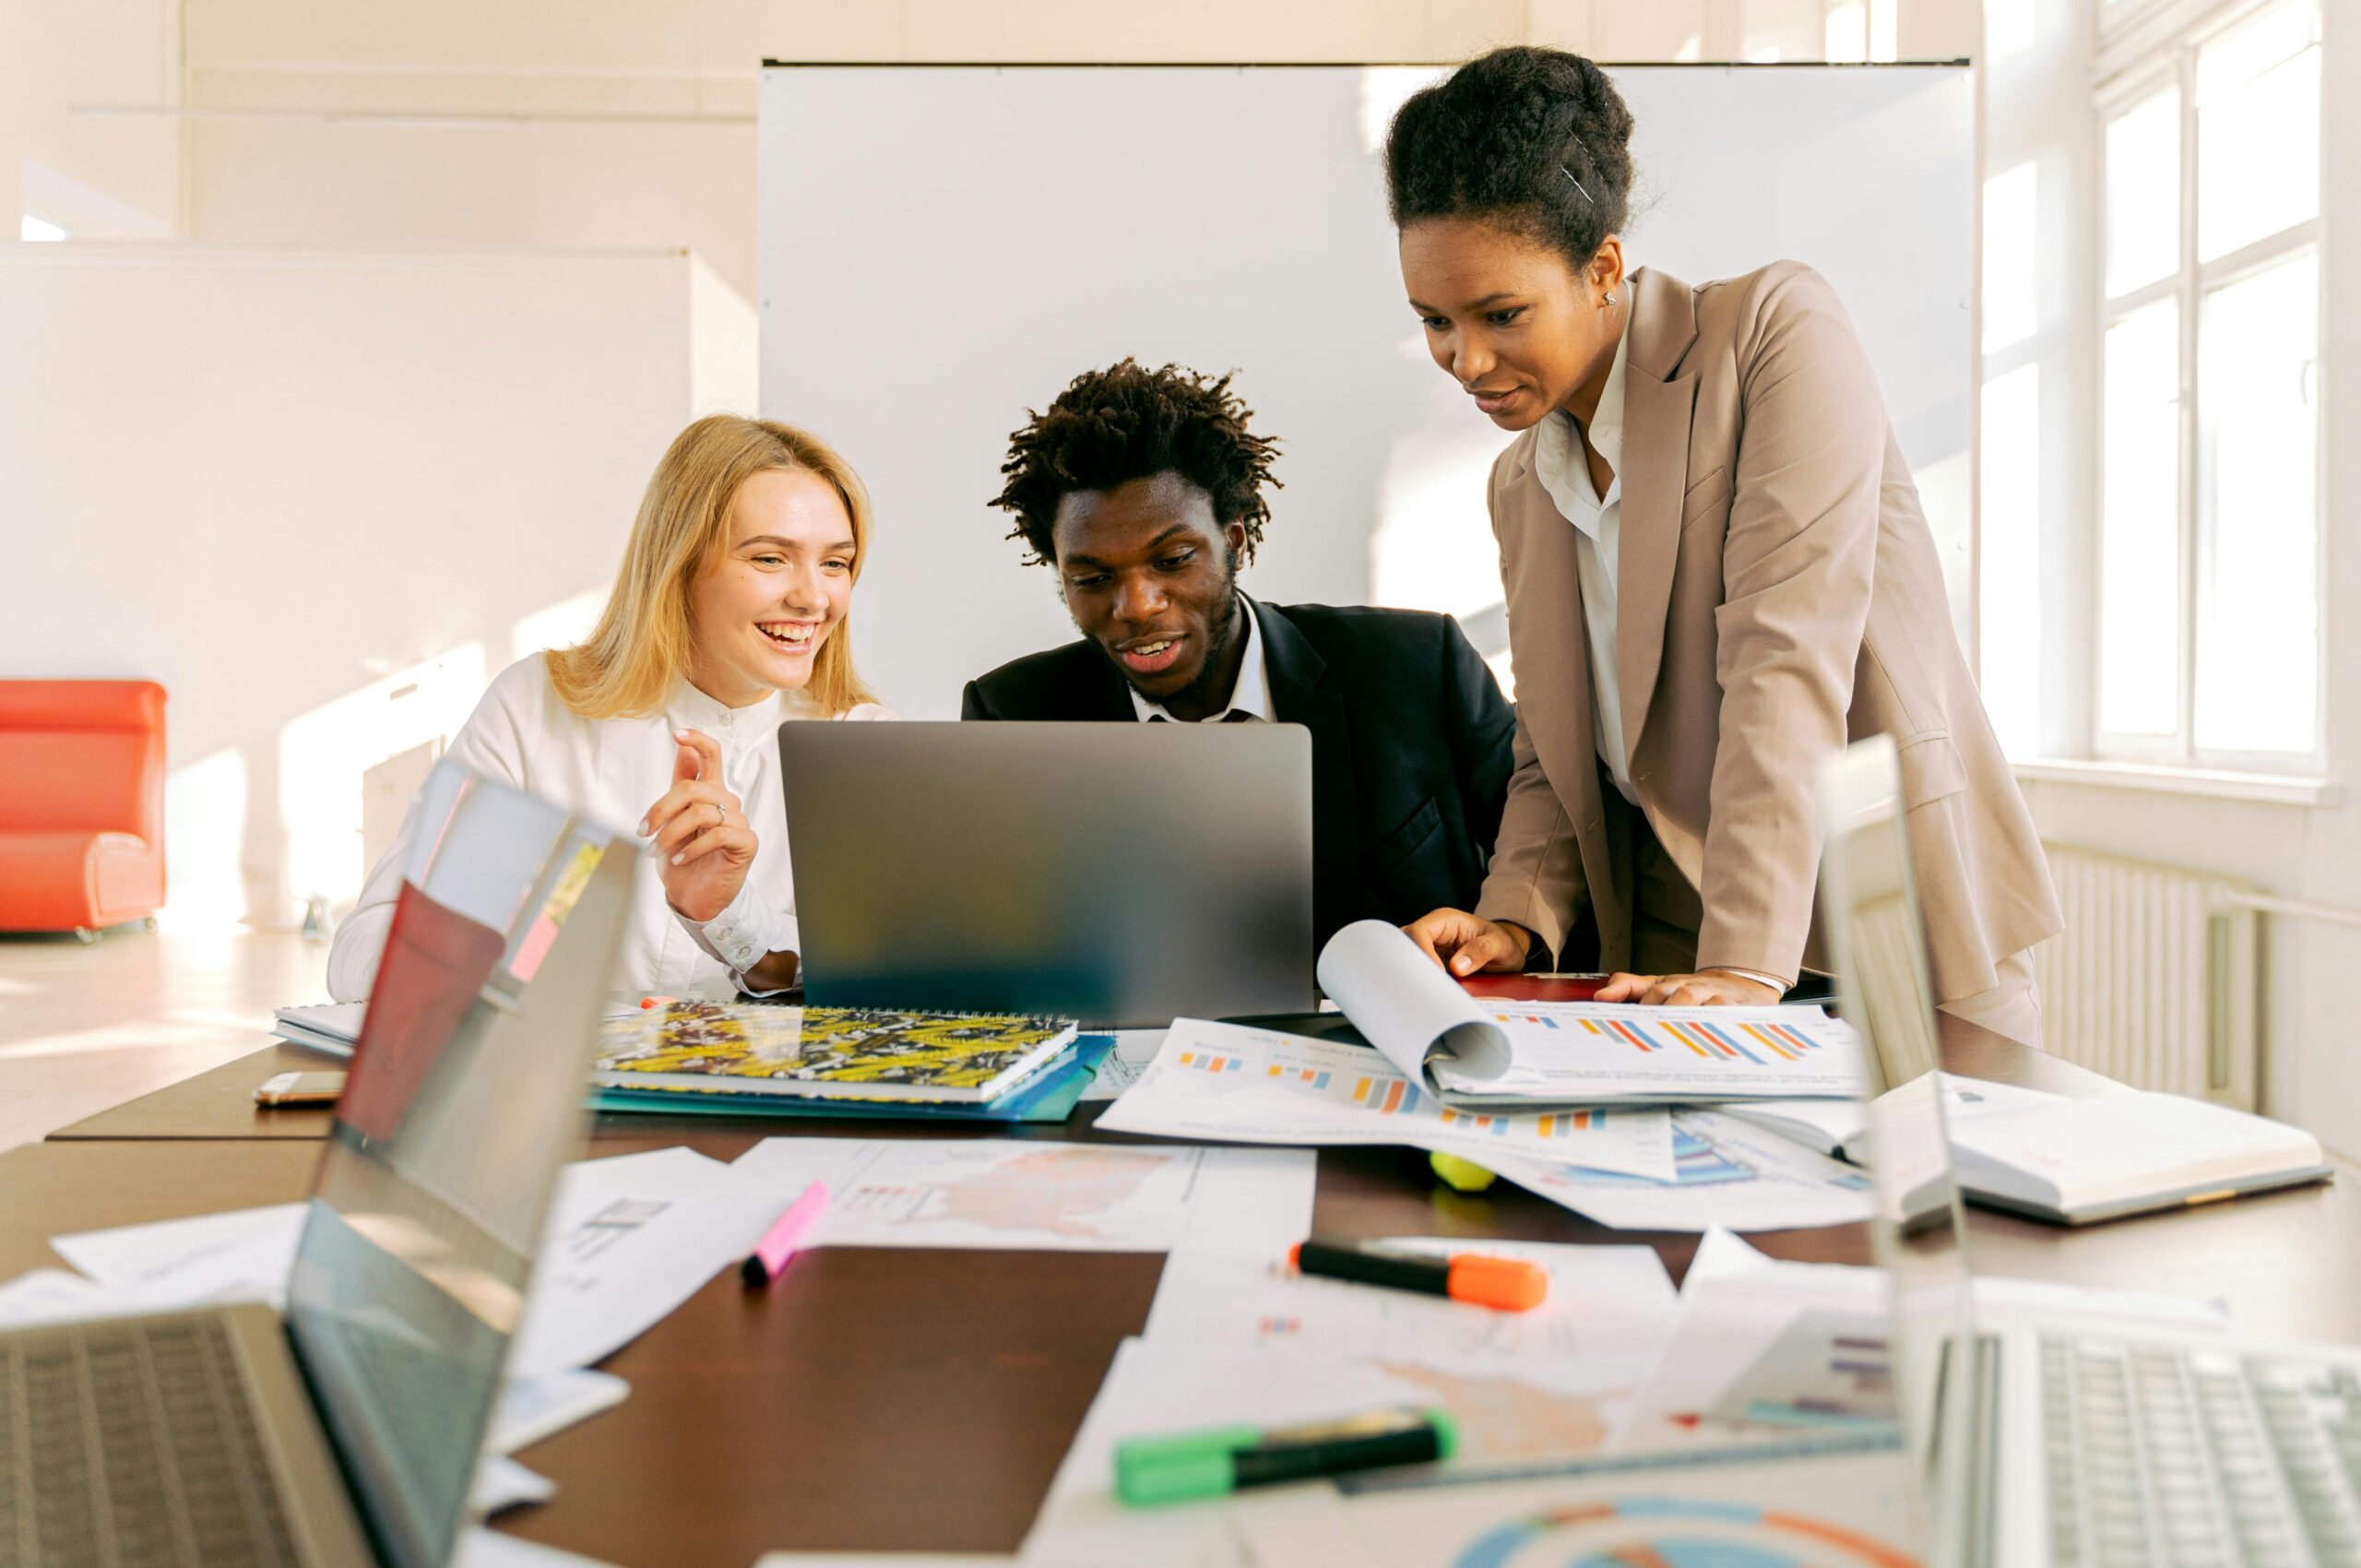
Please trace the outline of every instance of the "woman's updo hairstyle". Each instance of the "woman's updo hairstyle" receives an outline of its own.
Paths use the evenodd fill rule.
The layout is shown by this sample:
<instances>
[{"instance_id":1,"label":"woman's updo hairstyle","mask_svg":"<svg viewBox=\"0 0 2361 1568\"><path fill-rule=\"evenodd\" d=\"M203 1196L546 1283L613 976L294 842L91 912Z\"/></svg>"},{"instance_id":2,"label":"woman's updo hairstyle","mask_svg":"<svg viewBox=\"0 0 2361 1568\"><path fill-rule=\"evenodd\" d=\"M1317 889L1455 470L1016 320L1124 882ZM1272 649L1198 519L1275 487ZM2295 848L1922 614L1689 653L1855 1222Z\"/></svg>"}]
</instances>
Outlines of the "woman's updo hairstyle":
<instances>
[{"instance_id":1,"label":"woman's updo hairstyle","mask_svg":"<svg viewBox=\"0 0 2361 1568\"><path fill-rule=\"evenodd\" d=\"M1407 100L1393 120L1386 148L1390 210L1397 229L1431 217L1484 219L1557 247L1578 274L1588 266L1603 239L1623 230L1634 171L1627 146L1633 127L1631 113L1603 70L1585 57L1546 48L1515 45L1483 54Z\"/></svg>"}]
</instances>

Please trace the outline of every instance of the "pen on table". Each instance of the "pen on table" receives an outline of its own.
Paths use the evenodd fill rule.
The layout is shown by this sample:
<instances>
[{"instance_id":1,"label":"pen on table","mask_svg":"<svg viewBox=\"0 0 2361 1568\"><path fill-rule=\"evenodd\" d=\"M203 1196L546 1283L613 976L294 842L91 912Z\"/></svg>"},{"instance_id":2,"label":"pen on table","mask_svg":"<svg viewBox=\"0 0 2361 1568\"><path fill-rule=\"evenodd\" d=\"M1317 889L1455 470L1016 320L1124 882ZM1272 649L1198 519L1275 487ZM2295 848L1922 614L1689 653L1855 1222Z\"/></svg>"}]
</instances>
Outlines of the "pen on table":
<instances>
[{"instance_id":1,"label":"pen on table","mask_svg":"<svg viewBox=\"0 0 2361 1568\"><path fill-rule=\"evenodd\" d=\"M777 1219L742 1266L742 1276L750 1286L765 1286L777 1277L828 1206L829 1192L825 1182L814 1181Z\"/></svg>"},{"instance_id":2,"label":"pen on table","mask_svg":"<svg viewBox=\"0 0 2361 1568\"><path fill-rule=\"evenodd\" d=\"M1125 1440L1116 1444L1116 1493L1126 1504L1147 1505L1223 1495L1236 1490L1335 1475L1368 1468L1430 1462L1453 1457L1458 1447L1455 1422L1442 1410L1391 1408L1340 1420L1288 1429L1265 1430L1244 1424L1179 1434Z\"/></svg>"},{"instance_id":3,"label":"pen on table","mask_svg":"<svg viewBox=\"0 0 2361 1568\"><path fill-rule=\"evenodd\" d=\"M1546 1268L1529 1261L1467 1253L1436 1257L1314 1239L1297 1244L1290 1252L1290 1262L1303 1274L1423 1292L1506 1311L1526 1311L1545 1299L1549 1282Z\"/></svg>"}]
</instances>

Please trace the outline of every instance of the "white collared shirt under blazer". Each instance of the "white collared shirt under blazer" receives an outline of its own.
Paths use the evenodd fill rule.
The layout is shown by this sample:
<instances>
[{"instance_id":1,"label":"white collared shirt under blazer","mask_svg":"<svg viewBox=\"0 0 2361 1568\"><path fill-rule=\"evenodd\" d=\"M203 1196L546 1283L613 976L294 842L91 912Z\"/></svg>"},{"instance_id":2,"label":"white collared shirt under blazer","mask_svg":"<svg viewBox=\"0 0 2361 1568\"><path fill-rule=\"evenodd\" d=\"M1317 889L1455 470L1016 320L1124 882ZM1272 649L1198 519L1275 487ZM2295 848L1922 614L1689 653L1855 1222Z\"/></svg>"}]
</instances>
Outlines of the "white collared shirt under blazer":
<instances>
[{"instance_id":1,"label":"white collared shirt under blazer","mask_svg":"<svg viewBox=\"0 0 2361 1568\"><path fill-rule=\"evenodd\" d=\"M2031 992L2028 949L2062 927L2055 894L2029 814L1990 726L1955 636L1936 550L1866 352L1833 290L1809 267L1787 262L1696 288L1648 268L1633 272L1624 347L1613 667L1596 669L1588 644L1575 540L1535 464L1538 428L1512 442L1493 466L1488 499L1501 553L1517 687L1516 770L1477 913L1524 924L1557 952L1586 903L1595 914L1606 968L1628 966L1632 931L1628 857L1609 854L1592 693L1602 683L1618 693L1624 759L1638 810L1703 902L1696 963L1786 977L1828 965L1812 915L1821 841L1815 797L1820 766L1854 738L1888 731L1898 744L1908 829L1940 1003Z\"/></svg>"},{"instance_id":2,"label":"white collared shirt under blazer","mask_svg":"<svg viewBox=\"0 0 2361 1568\"><path fill-rule=\"evenodd\" d=\"M672 911L665 897L657 861L639 839L631 909L614 988L659 994L732 983L737 976L711 949L792 950L798 945L776 730L784 721L827 718L804 691L777 692L749 707L730 709L682 681L659 713L635 718L588 719L570 710L552 686L543 655L534 654L500 673L451 743L446 755L481 776L515 786L629 836L670 786L678 729L698 729L719 744L724 785L737 797L760 846L739 897L700 933ZM338 926L327 969L330 994L340 1001L362 1000L374 980L417 826L419 805L413 801L393 845L369 876L359 903ZM884 707L866 703L841 716L848 720L890 719Z\"/></svg>"}]
</instances>

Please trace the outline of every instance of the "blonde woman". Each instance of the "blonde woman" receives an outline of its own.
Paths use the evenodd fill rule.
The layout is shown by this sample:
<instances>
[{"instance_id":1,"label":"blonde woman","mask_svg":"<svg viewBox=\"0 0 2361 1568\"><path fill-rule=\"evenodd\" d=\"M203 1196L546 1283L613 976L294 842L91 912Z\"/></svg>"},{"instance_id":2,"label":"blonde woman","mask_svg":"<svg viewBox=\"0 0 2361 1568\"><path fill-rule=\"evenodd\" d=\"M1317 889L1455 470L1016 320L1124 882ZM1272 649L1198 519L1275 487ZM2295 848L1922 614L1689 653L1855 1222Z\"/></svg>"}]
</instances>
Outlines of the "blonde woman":
<instances>
[{"instance_id":1,"label":"blonde woman","mask_svg":"<svg viewBox=\"0 0 2361 1568\"><path fill-rule=\"evenodd\" d=\"M645 846L617 986L670 992L727 980L753 992L783 990L796 980L798 945L775 732L782 720L889 719L855 675L845 622L871 533L871 505L857 474L824 442L783 424L718 414L690 424L663 456L644 495L619 575L596 629L584 645L522 659L497 677L449 749L459 763L596 819L636 828ZM358 906L338 929L328 961L328 990L339 1001L362 1000L370 991L418 824L414 803L395 842L370 875Z\"/></svg>"}]
</instances>

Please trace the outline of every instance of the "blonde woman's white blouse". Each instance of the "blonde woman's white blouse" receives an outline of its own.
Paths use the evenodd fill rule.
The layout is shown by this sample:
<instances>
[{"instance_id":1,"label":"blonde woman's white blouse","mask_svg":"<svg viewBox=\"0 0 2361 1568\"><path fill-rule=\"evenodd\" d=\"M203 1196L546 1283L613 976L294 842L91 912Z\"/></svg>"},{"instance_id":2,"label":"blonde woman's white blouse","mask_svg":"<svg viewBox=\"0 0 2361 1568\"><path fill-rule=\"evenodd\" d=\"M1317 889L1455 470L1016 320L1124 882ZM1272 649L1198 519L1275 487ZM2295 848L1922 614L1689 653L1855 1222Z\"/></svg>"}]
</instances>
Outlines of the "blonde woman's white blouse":
<instances>
[{"instance_id":1,"label":"blonde woman's white blouse","mask_svg":"<svg viewBox=\"0 0 2361 1568\"><path fill-rule=\"evenodd\" d=\"M782 721L826 718L803 690L775 693L756 704L732 710L682 681L660 712L642 718L591 719L574 713L555 693L543 655L535 654L501 672L452 742L447 756L483 777L504 782L629 835L671 784L677 729L695 729L714 738L721 751L724 785L738 797L760 845L740 896L719 917L699 928L676 914L667 903L655 858L642 847L615 989L657 993L688 991L738 980L738 971L718 955L738 954L749 965L765 952L799 948L776 730ZM419 803L413 800L395 842L370 874L359 902L337 931L328 963L328 992L338 1001L362 1001L374 981L418 824ZM841 717L857 721L892 719L879 704L862 704Z\"/></svg>"}]
</instances>

